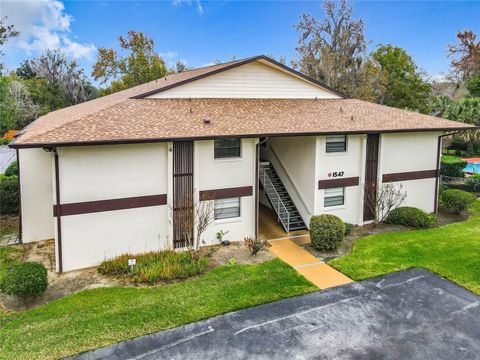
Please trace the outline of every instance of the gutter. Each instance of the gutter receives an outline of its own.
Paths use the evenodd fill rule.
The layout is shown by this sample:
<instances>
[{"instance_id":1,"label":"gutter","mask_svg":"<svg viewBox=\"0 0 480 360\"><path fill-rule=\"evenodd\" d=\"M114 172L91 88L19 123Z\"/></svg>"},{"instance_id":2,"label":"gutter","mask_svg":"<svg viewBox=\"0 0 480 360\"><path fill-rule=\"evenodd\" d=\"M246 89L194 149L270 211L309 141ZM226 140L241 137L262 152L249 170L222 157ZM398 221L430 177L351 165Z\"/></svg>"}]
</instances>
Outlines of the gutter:
<instances>
[{"instance_id":1,"label":"gutter","mask_svg":"<svg viewBox=\"0 0 480 360\"><path fill-rule=\"evenodd\" d=\"M472 126L467 127L447 128L428 128L406 129L372 130L337 131L305 132L271 133L259 133L253 134L249 133L239 134L213 135L182 137L156 138L126 139L104 140L67 142L47 143L18 143L14 142L7 145L12 148L46 148L61 147L82 146L105 145L133 144L146 143L157 143L177 141L188 141L211 140L235 137L242 138L277 137L319 136L326 135L352 135L398 133L432 132L443 131L459 131L480 130L480 127Z\"/></svg>"},{"instance_id":2,"label":"gutter","mask_svg":"<svg viewBox=\"0 0 480 360\"><path fill-rule=\"evenodd\" d=\"M256 156L255 177L255 235L256 239L258 237L259 221L259 173L260 151L260 146L268 141L268 137L266 137L261 141L259 141L256 145L256 153L255 151Z\"/></svg>"},{"instance_id":3,"label":"gutter","mask_svg":"<svg viewBox=\"0 0 480 360\"><path fill-rule=\"evenodd\" d=\"M437 214L438 212L438 202L439 188L440 168L441 150L442 138L445 137L454 135L459 133L461 131L456 131L454 132L445 134L438 136L437 148L437 152L436 173L437 175L435 179L434 209L434 213Z\"/></svg>"},{"instance_id":4,"label":"gutter","mask_svg":"<svg viewBox=\"0 0 480 360\"><path fill-rule=\"evenodd\" d=\"M18 173L18 189L17 198L18 206L19 226L19 243L23 243L22 228L22 216L21 195L21 170L20 165L19 150L17 147L16 152L16 157Z\"/></svg>"}]
</instances>

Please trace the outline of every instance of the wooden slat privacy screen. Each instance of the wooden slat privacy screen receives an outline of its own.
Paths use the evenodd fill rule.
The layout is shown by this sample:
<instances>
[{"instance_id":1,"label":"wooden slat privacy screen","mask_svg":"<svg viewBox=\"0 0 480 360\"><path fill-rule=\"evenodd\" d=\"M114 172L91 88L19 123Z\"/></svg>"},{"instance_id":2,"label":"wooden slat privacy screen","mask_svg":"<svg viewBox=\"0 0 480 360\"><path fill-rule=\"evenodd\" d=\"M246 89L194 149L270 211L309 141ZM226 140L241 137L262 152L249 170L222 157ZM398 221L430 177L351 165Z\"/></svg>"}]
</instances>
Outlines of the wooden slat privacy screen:
<instances>
[{"instance_id":1,"label":"wooden slat privacy screen","mask_svg":"<svg viewBox=\"0 0 480 360\"><path fill-rule=\"evenodd\" d=\"M173 147L173 235L174 239L173 242L174 248L184 247L187 245L186 241L188 237L192 238L193 234L193 208L194 204L193 191L193 142L189 141L183 142L174 142Z\"/></svg>"}]
</instances>

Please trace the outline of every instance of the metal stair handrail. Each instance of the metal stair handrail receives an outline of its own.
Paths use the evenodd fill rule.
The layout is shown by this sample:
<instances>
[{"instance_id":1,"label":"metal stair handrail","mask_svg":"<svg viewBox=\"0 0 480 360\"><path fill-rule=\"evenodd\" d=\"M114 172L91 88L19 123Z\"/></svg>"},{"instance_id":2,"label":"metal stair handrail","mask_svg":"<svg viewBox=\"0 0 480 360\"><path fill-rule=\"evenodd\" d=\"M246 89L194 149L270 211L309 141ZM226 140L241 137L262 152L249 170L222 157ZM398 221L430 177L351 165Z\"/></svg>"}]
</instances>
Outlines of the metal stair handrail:
<instances>
[{"instance_id":1,"label":"metal stair handrail","mask_svg":"<svg viewBox=\"0 0 480 360\"><path fill-rule=\"evenodd\" d=\"M266 194L272 204L274 210L277 214L279 220L284 228L288 234L290 227L290 214L280 197L267 173L265 168L261 162L259 165L259 178L264 188Z\"/></svg>"}]
</instances>

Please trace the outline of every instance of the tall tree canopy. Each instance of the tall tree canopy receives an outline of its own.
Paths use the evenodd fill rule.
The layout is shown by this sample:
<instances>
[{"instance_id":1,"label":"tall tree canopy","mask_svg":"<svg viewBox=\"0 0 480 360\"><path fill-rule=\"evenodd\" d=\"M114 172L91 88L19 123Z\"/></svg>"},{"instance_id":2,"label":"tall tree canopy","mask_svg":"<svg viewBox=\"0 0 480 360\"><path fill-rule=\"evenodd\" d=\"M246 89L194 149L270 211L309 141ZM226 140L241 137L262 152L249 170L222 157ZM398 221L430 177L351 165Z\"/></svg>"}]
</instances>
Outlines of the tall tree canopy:
<instances>
[{"instance_id":1,"label":"tall tree canopy","mask_svg":"<svg viewBox=\"0 0 480 360\"><path fill-rule=\"evenodd\" d=\"M425 113L430 112L429 101L431 86L427 81L423 80L421 74L412 58L404 49L391 45L380 45L371 55L374 60L378 63L387 78L387 84L385 94L382 103L386 105L390 106L418 111Z\"/></svg>"},{"instance_id":2,"label":"tall tree canopy","mask_svg":"<svg viewBox=\"0 0 480 360\"><path fill-rule=\"evenodd\" d=\"M480 74L480 40L478 40L476 34L472 31L468 30L466 31L458 32L457 37L458 43L449 45L448 48L449 55L452 59L451 63L452 71L452 75L461 82L465 82Z\"/></svg>"},{"instance_id":3,"label":"tall tree canopy","mask_svg":"<svg viewBox=\"0 0 480 360\"><path fill-rule=\"evenodd\" d=\"M167 74L167 69L164 61L159 54L155 52L153 39L147 37L143 32L129 31L126 37L120 36L118 40L120 47L129 54L126 56L121 56L113 48L99 48L97 60L93 67L92 76L103 84L111 81L110 87L103 92L106 94L129 88L150 81L161 78Z\"/></svg>"},{"instance_id":4,"label":"tall tree canopy","mask_svg":"<svg viewBox=\"0 0 480 360\"><path fill-rule=\"evenodd\" d=\"M366 45L364 33L364 23L362 19L356 21L352 17L352 8L343 0L339 2L331 0L326 0L323 5L326 15L326 19L318 19L308 14L303 14L301 20L296 26L299 36L299 43L296 49L299 57L294 63L302 72L322 82L331 87L350 95L354 94L356 88L359 82Z\"/></svg>"},{"instance_id":5,"label":"tall tree canopy","mask_svg":"<svg viewBox=\"0 0 480 360\"><path fill-rule=\"evenodd\" d=\"M4 52L3 48L4 46L10 38L18 37L20 33L16 30L15 29L14 25L6 25L7 17L2 17L4 18L0 18L0 56L4 56ZM0 72L1 72L3 68L3 64L1 62L0 64Z\"/></svg>"}]
</instances>

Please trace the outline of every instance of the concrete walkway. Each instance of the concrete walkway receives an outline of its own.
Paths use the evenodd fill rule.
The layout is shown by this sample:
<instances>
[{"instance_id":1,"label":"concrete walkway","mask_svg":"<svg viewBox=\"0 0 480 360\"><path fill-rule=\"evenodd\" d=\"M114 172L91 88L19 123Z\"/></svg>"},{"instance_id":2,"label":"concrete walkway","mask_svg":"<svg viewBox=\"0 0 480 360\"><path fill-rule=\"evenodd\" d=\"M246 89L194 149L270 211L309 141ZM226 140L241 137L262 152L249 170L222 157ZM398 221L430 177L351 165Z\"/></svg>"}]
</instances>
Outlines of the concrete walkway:
<instances>
[{"instance_id":1,"label":"concrete walkway","mask_svg":"<svg viewBox=\"0 0 480 360\"><path fill-rule=\"evenodd\" d=\"M270 240L271 247L269 249L273 254L293 267L303 276L321 289L329 288L346 284L352 282L352 280L340 272L321 261L298 245L290 238L280 239Z\"/></svg>"}]
</instances>

